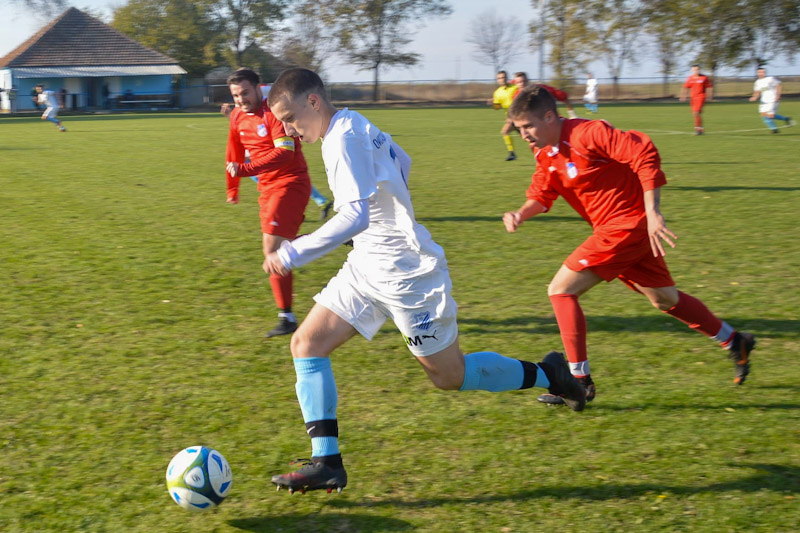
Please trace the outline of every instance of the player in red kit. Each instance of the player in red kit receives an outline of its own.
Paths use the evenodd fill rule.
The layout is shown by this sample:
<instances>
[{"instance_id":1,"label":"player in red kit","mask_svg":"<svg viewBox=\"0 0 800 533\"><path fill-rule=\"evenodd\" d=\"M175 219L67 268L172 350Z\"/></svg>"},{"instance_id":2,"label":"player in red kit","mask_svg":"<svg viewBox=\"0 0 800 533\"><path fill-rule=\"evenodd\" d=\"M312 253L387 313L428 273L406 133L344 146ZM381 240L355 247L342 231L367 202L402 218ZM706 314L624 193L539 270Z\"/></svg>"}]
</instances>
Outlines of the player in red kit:
<instances>
[{"instance_id":1,"label":"player in red kit","mask_svg":"<svg viewBox=\"0 0 800 533\"><path fill-rule=\"evenodd\" d=\"M689 91L691 109L694 117L695 135L703 135L704 129L702 119L702 110L707 98L707 92L713 85L709 78L699 72L699 65L693 65L691 69L691 73L684 84L681 93L680 100L685 102L687 90ZM707 101L711 101L710 96Z\"/></svg>"},{"instance_id":2,"label":"player in red kit","mask_svg":"<svg viewBox=\"0 0 800 533\"><path fill-rule=\"evenodd\" d=\"M547 90L555 99L555 100L564 104L569 118L577 118L577 116L572 105L569 100L568 95L565 91L551 86L540 83L534 83ZM514 83L518 86L518 91L515 96L526 87L528 86L528 78L525 72L516 72L515 74Z\"/></svg>"},{"instance_id":3,"label":"player in red kit","mask_svg":"<svg viewBox=\"0 0 800 533\"><path fill-rule=\"evenodd\" d=\"M311 183L299 140L286 134L281 122L276 119L269 109L266 99L259 87L259 76L251 69L239 69L228 78L227 82L236 105L230 115L230 126L226 154L226 170L228 202L234 203L238 201L239 179L243 176L258 176L258 185L263 251L265 257L278 249L283 241L293 239L297 236L311 192ZM269 274L270 283L279 312L279 324L267 333L267 337L290 334L297 329L297 321L291 309L293 280L291 271L284 276ZM250 154L250 162L246 163L245 150Z\"/></svg>"},{"instance_id":4,"label":"player in red kit","mask_svg":"<svg viewBox=\"0 0 800 533\"><path fill-rule=\"evenodd\" d=\"M617 130L605 121L561 118L556 114L556 102L550 93L541 86L530 86L517 96L509 111L509 116L534 151L537 163L526 201L518 210L505 213L503 219L507 232L515 232L526 219L548 211L558 196L563 197L593 228L592 235L569 255L550 283L548 291L572 373L584 383L588 401L594 398L596 390L590 374L586 342L586 321L578 300L580 296L602 281L609 282L617 278L634 290L646 296L654 306L714 340L727 350L735 365L735 383L742 384L749 373L749 356L756 343L753 334L739 332L718 318L699 300L677 289L664 260L663 240L674 248L675 235L668 229L660 212L660 189L666 182L658 152L649 137L639 132ZM539 400L545 403L562 403L554 395L540 395Z\"/></svg>"}]
</instances>

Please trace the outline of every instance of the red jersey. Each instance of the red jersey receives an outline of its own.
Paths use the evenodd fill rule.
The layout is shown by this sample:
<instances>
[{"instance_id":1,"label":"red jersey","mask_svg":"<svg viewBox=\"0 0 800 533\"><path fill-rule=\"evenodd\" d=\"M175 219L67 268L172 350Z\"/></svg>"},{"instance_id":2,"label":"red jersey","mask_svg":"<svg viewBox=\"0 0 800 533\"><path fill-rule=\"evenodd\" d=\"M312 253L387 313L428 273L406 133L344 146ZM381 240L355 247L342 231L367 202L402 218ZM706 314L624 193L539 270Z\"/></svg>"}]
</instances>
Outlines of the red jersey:
<instances>
[{"instance_id":1,"label":"red jersey","mask_svg":"<svg viewBox=\"0 0 800 533\"><path fill-rule=\"evenodd\" d=\"M558 146L533 150L538 165L526 194L527 198L541 203L549 210L555 200L561 195L594 229L603 226L619 229L632 229L646 223L644 191L655 189L667 183L660 165L660 155L648 136L640 132L618 130L603 120L564 119Z\"/></svg>"},{"instance_id":2,"label":"red jersey","mask_svg":"<svg viewBox=\"0 0 800 533\"><path fill-rule=\"evenodd\" d=\"M562 90L547 85L541 84L536 84L548 91L557 101L564 102L568 101L568 96L566 92Z\"/></svg>"},{"instance_id":3,"label":"red jersey","mask_svg":"<svg viewBox=\"0 0 800 533\"><path fill-rule=\"evenodd\" d=\"M244 113L237 107L231 112L229 134L226 153L226 161L240 163L239 176L258 176L258 190L263 193L277 187L286 187L297 181L310 183L307 165L302 152L300 139L291 137L286 134L281 122L275 118L264 99L262 107L255 113ZM229 198L238 192L239 177L232 178L226 173ZM250 153L250 162L245 164L245 149Z\"/></svg>"},{"instance_id":4,"label":"red jersey","mask_svg":"<svg viewBox=\"0 0 800 533\"><path fill-rule=\"evenodd\" d=\"M690 89L690 96L692 99L705 98L707 89L713 86L710 80L707 76L701 74L699 75L690 75L685 82L683 87Z\"/></svg>"}]
</instances>

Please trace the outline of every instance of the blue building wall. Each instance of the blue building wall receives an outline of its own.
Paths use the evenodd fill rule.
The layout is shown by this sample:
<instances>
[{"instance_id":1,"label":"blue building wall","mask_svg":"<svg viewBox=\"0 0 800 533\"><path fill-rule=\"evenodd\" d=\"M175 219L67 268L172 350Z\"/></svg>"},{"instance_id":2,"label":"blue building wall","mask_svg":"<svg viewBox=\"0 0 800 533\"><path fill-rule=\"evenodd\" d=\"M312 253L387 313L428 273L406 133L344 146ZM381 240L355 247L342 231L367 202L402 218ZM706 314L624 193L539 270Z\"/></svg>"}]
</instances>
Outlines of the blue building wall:
<instances>
[{"instance_id":1,"label":"blue building wall","mask_svg":"<svg viewBox=\"0 0 800 533\"><path fill-rule=\"evenodd\" d=\"M129 91L135 95L170 95L173 91L172 75L128 76L85 78L17 78L11 69L12 86L15 90L15 111L30 111L36 109L30 95L36 85L43 84L47 90L52 90L58 92L63 88L67 89L66 108L71 109L104 108L114 108L119 97Z\"/></svg>"}]
</instances>

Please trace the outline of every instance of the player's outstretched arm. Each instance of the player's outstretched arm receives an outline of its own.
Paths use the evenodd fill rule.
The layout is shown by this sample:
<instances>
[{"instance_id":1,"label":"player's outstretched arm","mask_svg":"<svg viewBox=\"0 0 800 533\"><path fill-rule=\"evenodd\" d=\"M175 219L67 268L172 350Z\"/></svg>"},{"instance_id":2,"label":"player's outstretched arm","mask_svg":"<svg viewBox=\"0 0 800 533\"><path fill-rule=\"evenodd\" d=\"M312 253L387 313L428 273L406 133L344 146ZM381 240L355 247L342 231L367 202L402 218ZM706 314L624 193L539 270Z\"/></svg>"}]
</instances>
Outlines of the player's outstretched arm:
<instances>
[{"instance_id":1,"label":"player's outstretched arm","mask_svg":"<svg viewBox=\"0 0 800 533\"><path fill-rule=\"evenodd\" d=\"M514 211L506 212L503 217L503 221L506 229L509 233L514 233L521 224L527 219L547 211L546 207L538 201L528 199L518 210Z\"/></svg>"},{"instance_id":2,"label":"player's outstretched arm","mask_svg":"<svg viewBox=\"0 0 800 533\"><path fill-rule=\"evenodd\" d=\"M268 254L263 265L264 270L269 274L285 275L293 269L307 264L337 248L342 244L350 240L369 226L369 200L363 199L343 205L335 216L311 234L304 235L292 241L284 241L276 252Z\"/></svg>"},{"instance_id":3,"label":"player's outstretched arm","mask_svg":"<svg viewBox=\"0 0 800 533\"><path fill-rule=\"evenodd\" d=\"M663 246L662 240L666 242L674 249L675 245L672 239L677 239L677 236L670 230L666 226L663 216L660 212L660 188L644 191L644 197L648 228L648 233L651 247L654 257L665 256L665 250Z\"/></svg>"}]
</instances>

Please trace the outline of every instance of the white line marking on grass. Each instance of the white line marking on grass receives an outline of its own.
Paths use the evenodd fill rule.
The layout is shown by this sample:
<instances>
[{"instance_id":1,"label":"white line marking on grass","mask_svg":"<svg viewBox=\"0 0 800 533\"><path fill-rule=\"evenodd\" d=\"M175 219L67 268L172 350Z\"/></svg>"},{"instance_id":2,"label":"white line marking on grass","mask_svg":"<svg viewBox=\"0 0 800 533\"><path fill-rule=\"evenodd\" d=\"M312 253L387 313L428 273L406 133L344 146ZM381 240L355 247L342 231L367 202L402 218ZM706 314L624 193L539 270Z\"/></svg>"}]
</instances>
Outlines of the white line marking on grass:
<instances>
[{"instance_id":1,"label":"white line marking on grass","mask_svg":"<svg viewBox=\"0 0 800 533\"><path fill-rule=\"evenodd\" d=\"M715 131L704 131L703 135L722 135L739 133L750 132L760 132L758 131L768 132L768 128L762 128ZM695 132L664 130L656 130L647 128L646 132L658 133L676 135L695 135ZM788 125L784 125L776 127L779 129L783 129L793 127Z\"/></svg>"}]
</instances>

